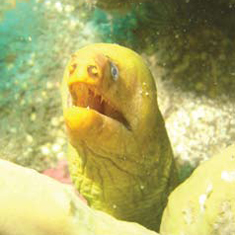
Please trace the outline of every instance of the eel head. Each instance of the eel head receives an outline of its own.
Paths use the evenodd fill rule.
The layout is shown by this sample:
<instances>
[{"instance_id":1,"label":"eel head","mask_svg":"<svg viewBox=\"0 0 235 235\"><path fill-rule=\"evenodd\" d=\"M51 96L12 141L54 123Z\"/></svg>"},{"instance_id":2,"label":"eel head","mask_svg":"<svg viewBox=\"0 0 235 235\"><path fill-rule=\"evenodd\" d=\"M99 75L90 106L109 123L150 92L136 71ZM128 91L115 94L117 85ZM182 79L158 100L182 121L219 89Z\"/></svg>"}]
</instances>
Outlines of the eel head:
<instances>
[{"instance_id":1,"label":"eel head","mask_svg":"<svg viewBox=\"0 0 235 235\"><path fill-rule=\"evenodd\" d=\"M124 140L128 143L129 149L137 153L137 145L150 136L153 131L157 113L156 108L156 88L151 74L142 60L141 57L131 50L114 44L93 44L81 49L72 56L65 71L62 87L63 107L65 121L69 135L70 142L75 148L85 144L91 149L97 151L102 149L109 153L119 153Z\"/></svg>"}]
</instances>

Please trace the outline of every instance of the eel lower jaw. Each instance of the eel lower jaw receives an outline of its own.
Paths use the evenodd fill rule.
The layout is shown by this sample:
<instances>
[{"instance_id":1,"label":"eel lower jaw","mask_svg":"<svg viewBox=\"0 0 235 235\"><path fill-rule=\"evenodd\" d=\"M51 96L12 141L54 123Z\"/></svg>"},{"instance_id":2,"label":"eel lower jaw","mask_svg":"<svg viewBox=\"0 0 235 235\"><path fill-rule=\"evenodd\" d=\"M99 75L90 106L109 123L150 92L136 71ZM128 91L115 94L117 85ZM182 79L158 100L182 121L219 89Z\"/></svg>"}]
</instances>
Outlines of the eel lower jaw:
<instances>
[{"instance_id":1,"label":"eel lower jaw","mask_svg":"<svg viewBox=\"0 0 235 235\"><path fill-rule=\"evenodd\" d=\"M116 121L117 121L124 126L127 130L131 130L131 127L129 123L122 113L116 108L111 103L111 102L102 95L95 86L94 86L80 82L77 82L70 85L67 100L67 106L68 108L72 108L79 109L78 116L82 114L82 110L86 112L96 112L100 115L105 117L106 118L110 118Z\"/></svg>"}]
</instances>

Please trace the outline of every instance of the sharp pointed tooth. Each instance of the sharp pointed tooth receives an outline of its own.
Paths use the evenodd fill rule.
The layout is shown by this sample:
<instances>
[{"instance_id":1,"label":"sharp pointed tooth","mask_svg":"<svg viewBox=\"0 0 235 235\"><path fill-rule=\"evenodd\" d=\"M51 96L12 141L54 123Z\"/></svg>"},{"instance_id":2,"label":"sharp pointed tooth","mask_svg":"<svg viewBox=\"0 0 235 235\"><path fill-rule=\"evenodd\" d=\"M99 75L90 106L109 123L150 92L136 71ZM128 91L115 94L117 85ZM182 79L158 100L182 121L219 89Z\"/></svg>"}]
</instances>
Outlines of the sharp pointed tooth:
<instances>
[{"instance_id":1,"label":"sharp pointed tooth","mask_svg":"<svg viewBox=\"0 0 235 235\"><path fill-rule=\"evenodd\" d=\"M67 106L70 107L72 106L72 98L70 93L69 92L67 99Z\"/></svg>"}]
</instances>

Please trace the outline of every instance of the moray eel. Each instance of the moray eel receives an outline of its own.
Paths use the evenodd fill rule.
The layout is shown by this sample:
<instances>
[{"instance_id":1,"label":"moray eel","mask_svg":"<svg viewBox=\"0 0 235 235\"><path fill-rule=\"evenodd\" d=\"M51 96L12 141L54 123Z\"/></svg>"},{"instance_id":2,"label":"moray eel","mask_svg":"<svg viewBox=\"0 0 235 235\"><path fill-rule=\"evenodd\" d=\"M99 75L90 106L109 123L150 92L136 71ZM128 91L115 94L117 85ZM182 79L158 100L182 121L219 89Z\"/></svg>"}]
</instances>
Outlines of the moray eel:
<instances>
[{"instance_id":1,"label":"moray eel","mask_svg":"<svg viewBox=\"0 0 235 235\"><path fill-rule=\"evenodd\" d=\"M168 195L177 184L177 176L172 151L165 127L164 122L158 107L155 83L150 71L141 57L132 50L115 44L105 44L99 43L86 46L73 54L65 70L62 86L63 111L69 142L68 160L71 176L78 190L86 199L91 207L107 212L119 219L138 222L148 228L158 231L163 208L166 204Z\"/></svg>"}]
</instances>

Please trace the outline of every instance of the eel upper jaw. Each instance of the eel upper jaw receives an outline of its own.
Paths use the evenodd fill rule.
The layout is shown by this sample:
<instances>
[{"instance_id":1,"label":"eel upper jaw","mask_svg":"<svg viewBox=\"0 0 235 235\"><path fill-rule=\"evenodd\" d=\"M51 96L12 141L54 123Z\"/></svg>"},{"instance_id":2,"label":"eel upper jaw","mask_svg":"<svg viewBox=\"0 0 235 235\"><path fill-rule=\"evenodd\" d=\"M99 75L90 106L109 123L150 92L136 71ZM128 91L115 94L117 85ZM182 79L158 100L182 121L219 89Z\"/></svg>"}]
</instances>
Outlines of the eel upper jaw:
<instances>
[{"instance_id":1,"label":"eel upper jaw","mask_svg":"<svg viewBox=\"0 0 235 235\"><path fill-rule=\"evenodd\" d=\"M130 123L128 121L124 116L121 111L114 107L110 100L109 100L98 90L96 86L81 82L76 82L69 85L69 89L67 103L67 107L74 107L83 108L94 110L100 114L115 120L122 124L126 129L130 131L131 129Z\"/></svg>"}]
</instances>

